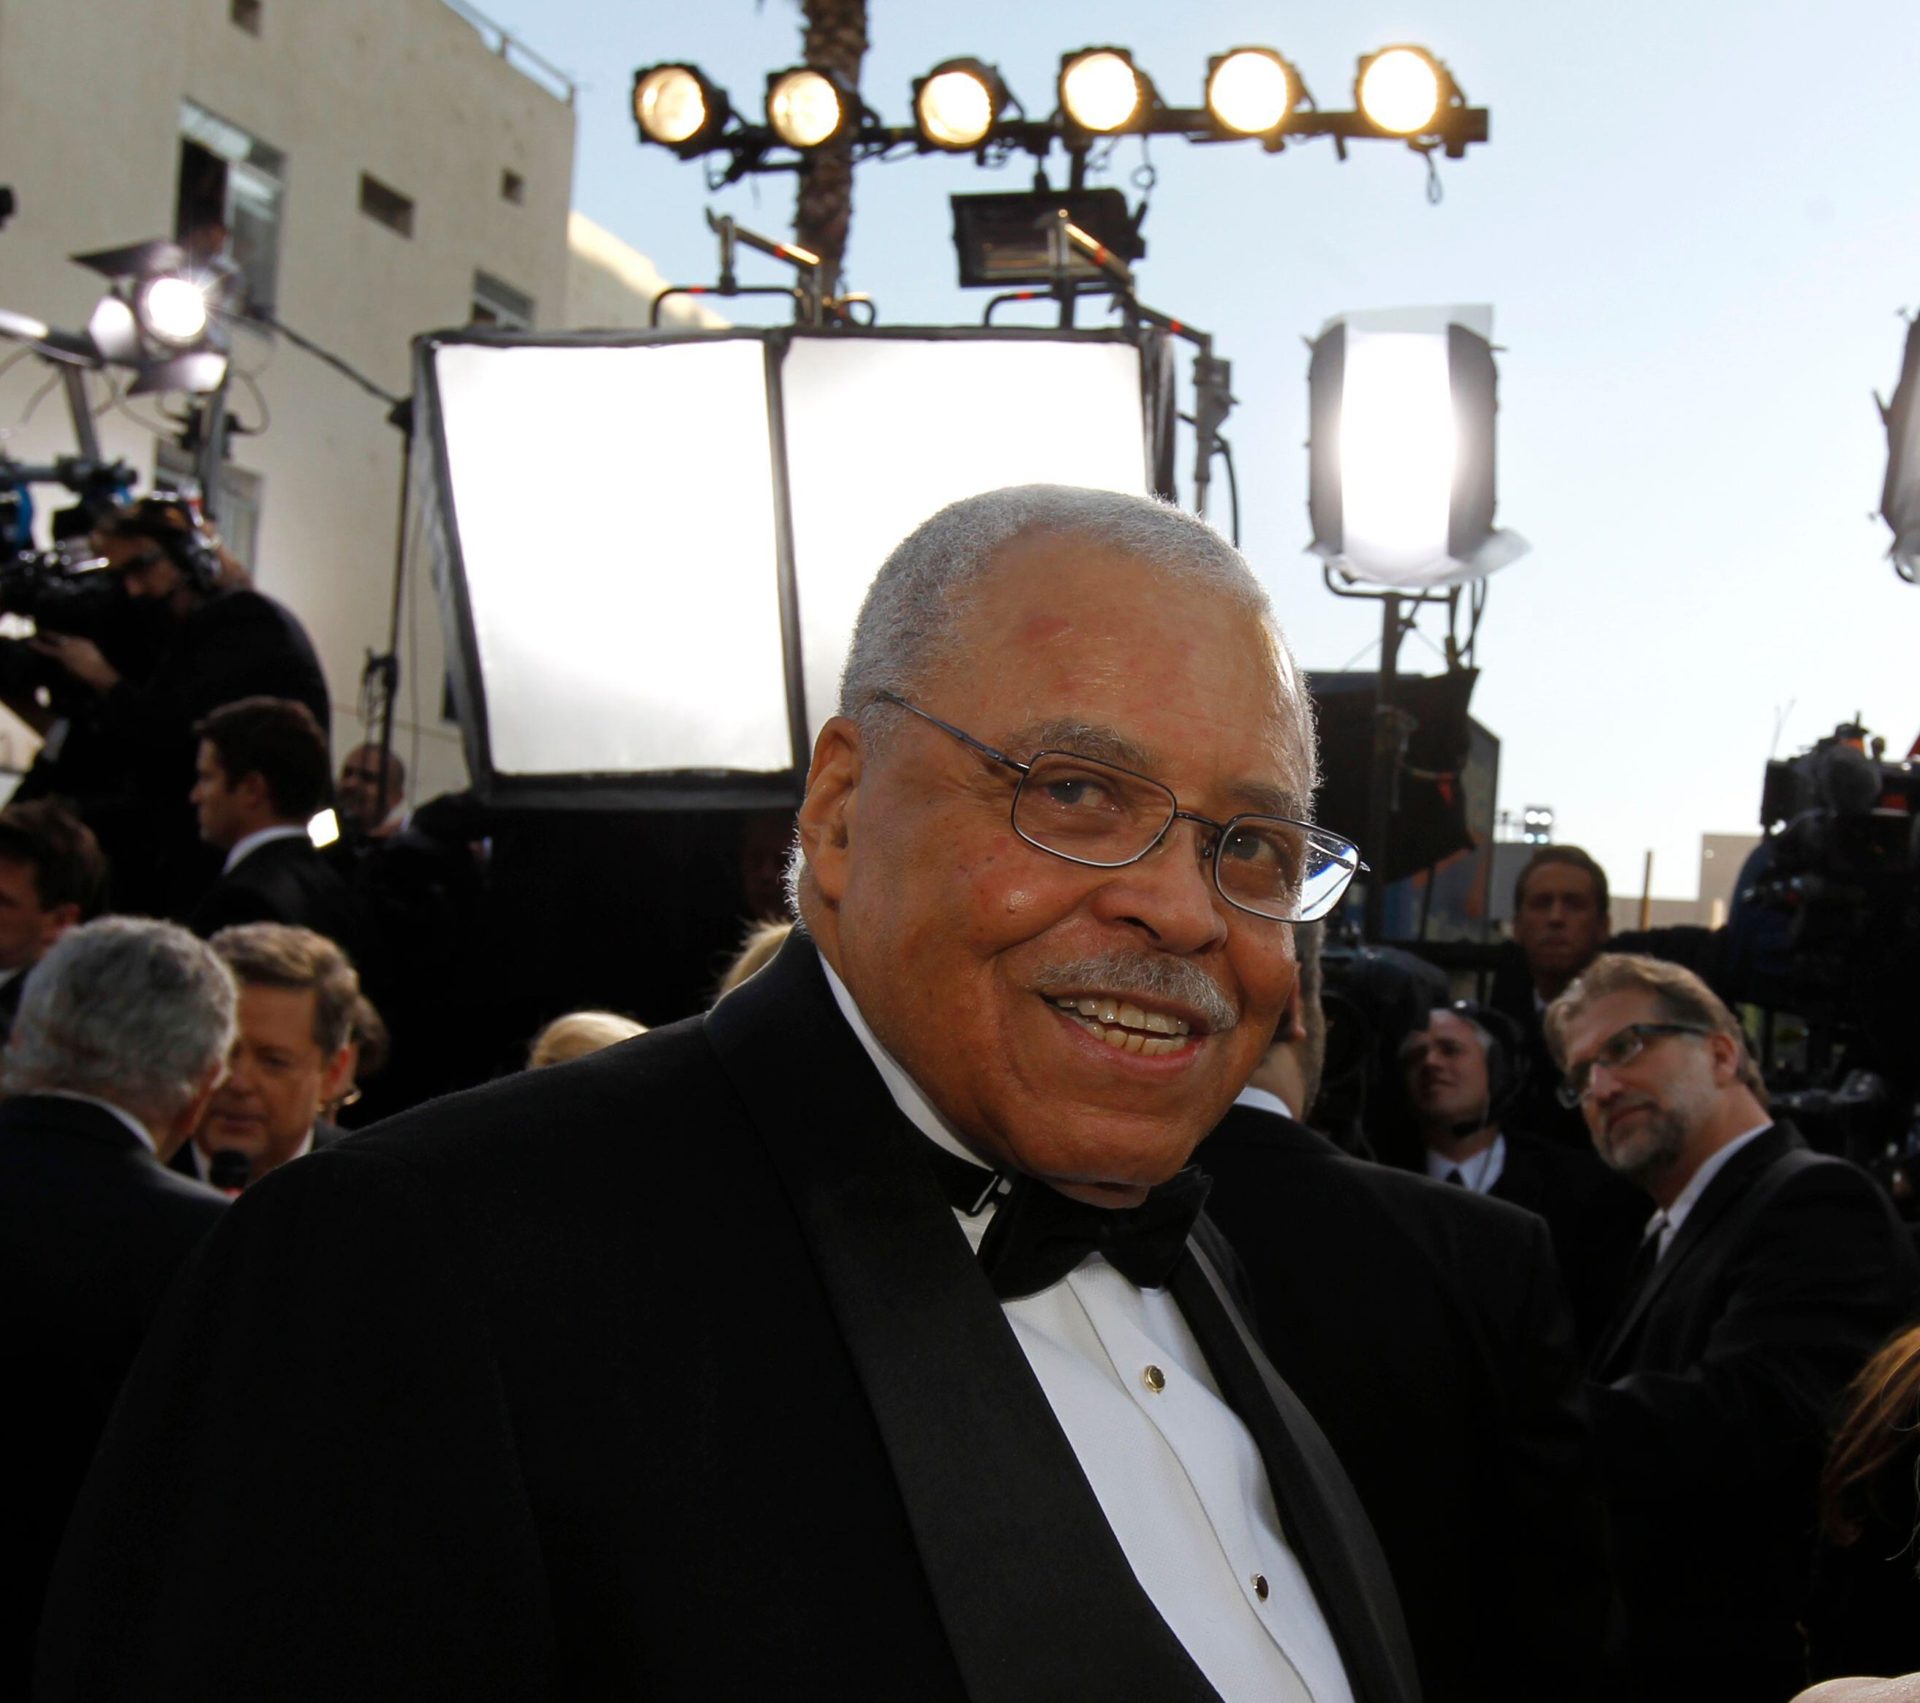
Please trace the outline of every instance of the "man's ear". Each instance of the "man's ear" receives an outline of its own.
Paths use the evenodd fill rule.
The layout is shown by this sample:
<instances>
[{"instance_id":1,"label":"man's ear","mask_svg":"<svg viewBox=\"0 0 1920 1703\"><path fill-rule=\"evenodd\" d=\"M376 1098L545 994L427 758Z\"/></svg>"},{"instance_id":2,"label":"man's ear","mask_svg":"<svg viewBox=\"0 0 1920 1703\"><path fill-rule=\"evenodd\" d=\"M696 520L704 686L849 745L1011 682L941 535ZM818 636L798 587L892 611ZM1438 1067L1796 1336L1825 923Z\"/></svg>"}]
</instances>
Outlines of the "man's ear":
<instances>
[{"instance_id":1,"label":"man's ear","mask_svg":"<svg viewBox=\"0 0 1920 1703\"><path fill-rule=\"evenodd\" d=\"M1714 1079L1719 1085L1726 1086L1737 1080L1744 1057L1744 1044L1735 1037L1720 1031L1715 1031L1706 1037L1712 1058Z\"/></svg>"},{"instance_id":2,"label":"man's ear","mask_svg":"<svg viewBox=\"0 0 1920 1703\"><path fill-rule=\"evenodd\" d=\"M247 806L277 814L266 778L259 770L249 771L229 783L230 787Z\"/></svg>"},{"instance_id":3,"label":"man's ear","mask_svg":"<svg viewBox=\"0 0 1920 1703\"><path fill-rule=\"evenodd\" d=\"M68 930L78 925L81 920L81 909L77 902L65 902L48 909L44 914L41 927L40 948L42 953L51 949Z\"/></svg>"},{"instance_id":4,"label":"man's ear","mask_svg":"<svg viewBox=\"0 0 1920 1703\"><path fill-rule=\"evenodd\" d=\"M345 1094L356 1073L358 1048L350 1039L327 1060L323 1070L319 1092L320 1107L317 1116L325 1116L328 1107Z\"/></svg>"},{"instance_id":5,"label":"man's ear","mask_svg":"<svg viewBox=\"0 0 1920 1703\"><path fill-rule=\"evenodd\" d=\"M797 817L798 836L814 886L827 904L836 905L845 891L848 859L853 839L863 759L860 730L852 719L835 715L824 724L816 741L804 800Z\"/></svg>"}]
</instances>

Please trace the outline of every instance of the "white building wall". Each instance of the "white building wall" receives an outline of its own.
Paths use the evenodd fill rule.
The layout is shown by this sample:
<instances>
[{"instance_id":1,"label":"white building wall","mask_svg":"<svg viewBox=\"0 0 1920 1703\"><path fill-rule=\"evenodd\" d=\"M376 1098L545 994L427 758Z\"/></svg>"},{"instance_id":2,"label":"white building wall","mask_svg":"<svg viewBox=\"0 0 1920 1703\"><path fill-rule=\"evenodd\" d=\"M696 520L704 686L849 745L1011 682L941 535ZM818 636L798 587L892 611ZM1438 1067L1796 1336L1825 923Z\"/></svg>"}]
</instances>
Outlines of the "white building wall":
<instances>
[{"instance_id":1,"label":"white building wall","mask_svg":"<svg viewBox=\"0 0 1920 1703\"><path fill-rule=\"evenodd\" d=\"M261 0L257 36L234 23L232 0L0 0L0 181L13 186L20 210L0 235L0 306L78 331L101 288L68 254L173 233L183 97L248 131L286 156L275 314L394 394L410 389L409 342L417 332L466 323L477 269L534 299L536 327L581 323L567 308L571 288L589 298L591 323L644 324L645 261L603 232L584 261L568 239L574 116L565 98L525 75L441 0ZM334 703L336 753L364 736L356 705L365 654L387 649L402 445L380 402L285 339L240 332L235 361L254 381L233 386L233 413L266 431L234 440L233 463L263 480L256 581L303 619L322 657ZM466 784L456 729L440 717L444 660L431 588L420 585L403 641L397 745L413 773L416 798ZM0 377L0 447L26 461L74 449L57 391L15 427L47 370L27 359ZM132 462L143 486L154 470L156 407L149 399L99 419L104 451ZM412 235L404 237L359 211L362 172L413 199ZM501 194L506 170L523 183L519 205ZM43 488L42 511L62 500Z\"/></svg>"}]
</instances>

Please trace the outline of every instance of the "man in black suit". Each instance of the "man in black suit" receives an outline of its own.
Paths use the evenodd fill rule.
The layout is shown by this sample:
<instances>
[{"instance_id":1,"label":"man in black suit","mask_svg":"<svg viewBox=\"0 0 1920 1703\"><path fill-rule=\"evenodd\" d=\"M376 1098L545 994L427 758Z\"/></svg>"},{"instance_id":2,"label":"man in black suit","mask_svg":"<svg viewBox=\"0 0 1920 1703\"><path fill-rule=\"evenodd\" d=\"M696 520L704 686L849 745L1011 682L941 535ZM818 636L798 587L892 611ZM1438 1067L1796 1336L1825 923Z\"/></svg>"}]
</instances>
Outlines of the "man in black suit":
<instances>
[{"instance_id":1,"label":"man in black suit","mask_svg":"<svg viewBox=\"0 0 1920 1703\"><path fill-rule=\"evenodd\" d=\"M1521 1030L1503 1014L1464 1000L1431 1011L1426 1026L1410 1035L1399 1050L1406 1090L1424 1146L1424 1167L1428 1177L1514 1204L1546 1220L1583 1355L1588 1352L1614 1311L1646 1218L1644 1202L1638 1192L1608 1171L1588 1146L1576 1151L1506 1126L1509 1111L1525 1093L1528 1074Z\"/></svg>"},{"instance_id":2,"label":"man in black suit","mask_svg":"<svg viewBox=\"0 0 1920 1703\"><path fill-rule=\"evenodd\" d=\"M226 1205L222 1196L163 1168L207 1104L223 1066L233 1023L232 977L206 947L172 924L112 917L67 932L32 972L4 1062L5 1100L0 1102L0 1322L7 1350L9 1430L16 1458L0 1555L10 1555L0 1654L6 1695L26 1696L35 1628L60 1536L113 1400L171 1277Z\"/></svg>"},{"instance_id":3,"label":"man in black suit","mask_svg":"<svg viewBox=\"0 0 1920 1703\"><path fill-rule=\"evenodd\" d=\"M237 980L236 1030L225 1075L191 1141L182 1146L172 1164L181 1173L233 1189L247 1186L277 1167L341 1138L344 1132L324 1121L326 1109L347 1092L354 1066L354 1023L361 996L356 973L336 944L312 931L274 923L252 923L223 929L208 943Z\"/></svg>"},{"instance_id":4,"label":"man in black suit","mask_svg":"<svg viewBox=\"0 0 1920 1703\"><path fill-rule=\"evenodd\" d=\"M306 706L284 699L249 698L224 706L198 724L197 778L191 793L203 842L227 854L220 878L196 903L185 920L204 939L231 925L264 921L308 928L338 942L357 962L363 946L360 908L347 884L313 846L308 826L330 797L331 775L326 736Z\"/></svg>"},{"instance_id":5,"label":"man in black suit","mask_svg":"<svg viewBox=\"0 0 1920 1703\"><path fill-rule=\"evenodd\" d=\"M101 1454L63 1559L42 1647L43 1696L539 1699L558 1696L1411 1699L1417 1688L1387 1567L1338 1461L1235 1313L1184 1165L1264 1051L1294 980L1288 920L1331 905L1352 870L1352 848L1299 825L1315 778L1307 700L1244 561L1191 517L1136 496L1032 486L953 504L898 546L869 592L800 811L799 931L778 960L706 1014L579 1061L430 1105L281 1171L247 1194L175 1300Z\"/></svg>"},{"instance_id":6,"label":"man in black suit","mask_svg":"<svg viewBox=\"0 0 1920 1703\"><path fill-rule=\"evenodd\" d=\"M69 929L97 915L106 899L107 865L94 834L63 805L53 799L36 799L0 808L0 1044L4 1044L18 1010L28 972Z\"/></svg>"},{"instance_id":7,"label":"man in black suit","mask_svg":"<svg viewBox=\"0 0 1920 1703\"><path fill-rule=\"evenodd\" d=\"M1605 869L1581 847L1548 843L1531 856L1515 880L1511 957L1496 970L1489 1003L1518 1025L1522 1035L1521 1055L1525 1066L1511 1114L1513 1125L1547 1141L1585 1153L1589 1145L1583 1121L1555 1098L1558 1073L1543 1031L1544 1010L1604 948L1610 933L1610 895Z\"/></svg>"},{"instance_id":8,"label":"man in black suit","mask_svg":"<svg viewBox=\"0 0 1920 1703\"><path fill-rule=\"evenodd\" d=\"M1294 1118L1292 1107L1311 1107L1320 1072L1318 925L1295 930L1302 970L1298 993L1272 1050L1195 1159L1216 1181L1207 1206L1238 1252L1273 1362L1327 1434L1377 1530L1404 1603L1426 1703L1567 1703L1606 1696L1602 1649L1608 1603L1607 1560L1573 1338L1546 1231L1536 1217L1348 1154Z\"/></svg>"},{"instance_id":9,"label":"man in black suit","mask_svg":"<svg viewBox=\"0 0 1920 1703\"><path fill-rule=\"evenodd\" d=\"M1637 1699L1725 1698L1781 1703L1806 1682L1805 1652L1798 1623L1825 1431L1837 1395L1888 1334L1920 1310L1920 1266L1887 1198L1848 1162L1811 1153L1790 1126L1769 1119L1764 1088L1735 1018L1691 971L1646 957L1602 955L1549 1009L1547 1030L1603 1160L1656 1203L1628 1293L1593 1356L1590 1398L1609 1500Z\"/></svg>"}]
</instances>

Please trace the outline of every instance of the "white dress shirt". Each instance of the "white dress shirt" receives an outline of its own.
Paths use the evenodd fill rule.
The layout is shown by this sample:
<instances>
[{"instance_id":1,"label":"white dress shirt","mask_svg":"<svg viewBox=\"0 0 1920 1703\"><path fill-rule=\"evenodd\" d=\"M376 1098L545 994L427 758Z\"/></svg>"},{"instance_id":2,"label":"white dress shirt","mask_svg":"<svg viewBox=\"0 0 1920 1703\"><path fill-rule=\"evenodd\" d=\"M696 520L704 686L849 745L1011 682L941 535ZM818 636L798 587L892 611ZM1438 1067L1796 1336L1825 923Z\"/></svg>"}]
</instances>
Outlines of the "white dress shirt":
<instances>
[{"instance_id":1,"label":"white dress shirt","mask_svg":"<svg viewBox=\"0 0 1920 1703\"><path fill-rule=\"evenodd\" d=\"M1003 1311L1138 1581L1184 1648L1227 1703L1351 1703L1352 1694L1330 1630L1284 1534L1257 1448L1245 1426L1224 1402L1180 1310L1167 1290L1138 1288L1096 1253L1061 1281L1037 1293L1003 1302ZM974 1165L981 1163L872 1034L848 991L822 959L834 999L904 1115L933 1143ZM993 1214L991 1205L975 1217L955 1216L976 1253Z\"/></svg>"},{"instance_id":2,"label":"white dress shirt","mask_svg":"<svg viewBox=\"0 0 1920 1703\"><path fill-rule=\"evenodd\" d=\"M1426 1152L1426 1170L1429 1177L1446 1182L1450 1173L1457 1170L1465 1187L1482 1194L1488 1193L1503 1172L1507 1146L1504 1135L1496 1134L1494 1141L1486 1148L1468 1158L1459 1160L1451 1159L1432 1149Z\"/></svg>"}]
</instances>

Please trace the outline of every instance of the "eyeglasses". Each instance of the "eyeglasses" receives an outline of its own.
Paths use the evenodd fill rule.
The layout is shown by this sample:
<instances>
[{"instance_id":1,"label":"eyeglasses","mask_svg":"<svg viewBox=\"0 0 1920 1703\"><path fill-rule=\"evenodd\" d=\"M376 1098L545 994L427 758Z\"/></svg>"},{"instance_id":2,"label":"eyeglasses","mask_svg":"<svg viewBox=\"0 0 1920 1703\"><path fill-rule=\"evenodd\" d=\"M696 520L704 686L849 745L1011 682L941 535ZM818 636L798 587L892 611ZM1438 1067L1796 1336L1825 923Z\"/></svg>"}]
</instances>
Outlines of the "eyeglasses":
<instances>
[{"instance_id":1,"label":"eyeglasses","mask_svg":"<svg viewBox=\"0 0 1920 1703\"><path fill-rule=\"evenodd\" d=\"M1591 1072L1596 1063L1616 1072L1637 1058L1653 1039L1677 1035L1710 1036L1715 1031L1703 1025L1675 1022L1646 1022L1628 1025L1610 1036L1590 1059L1570 1069L1555 1090L1560 1105L1576 1110L1591 1090Z\"/></svg>"},{"instance_id":2,"label":"eyeglasses","mask_svg":"<svg viewBox=\"0 0 1920 1703\"><path fill-rule=\"evenodd\" d=\"M1175 793L1160 782L1107 762L1066 751L1042 751L1023 763L924 711L893 692L881 690L874 697L905 710L1020 777L1010 807L1014 833L1035 848L1073 863L1096 868L1120 868L1140 861L1159 845L1176 820L1189 820L1211 832L1211 850L1202 842L1218 892L1232 907L1272 921L1317 921L1333 908L1356 872L1367 869L1353 844L1318 827L1281 817L1243 813L1222 822L1180 808Z\"/></svg>"}]
</instances>

